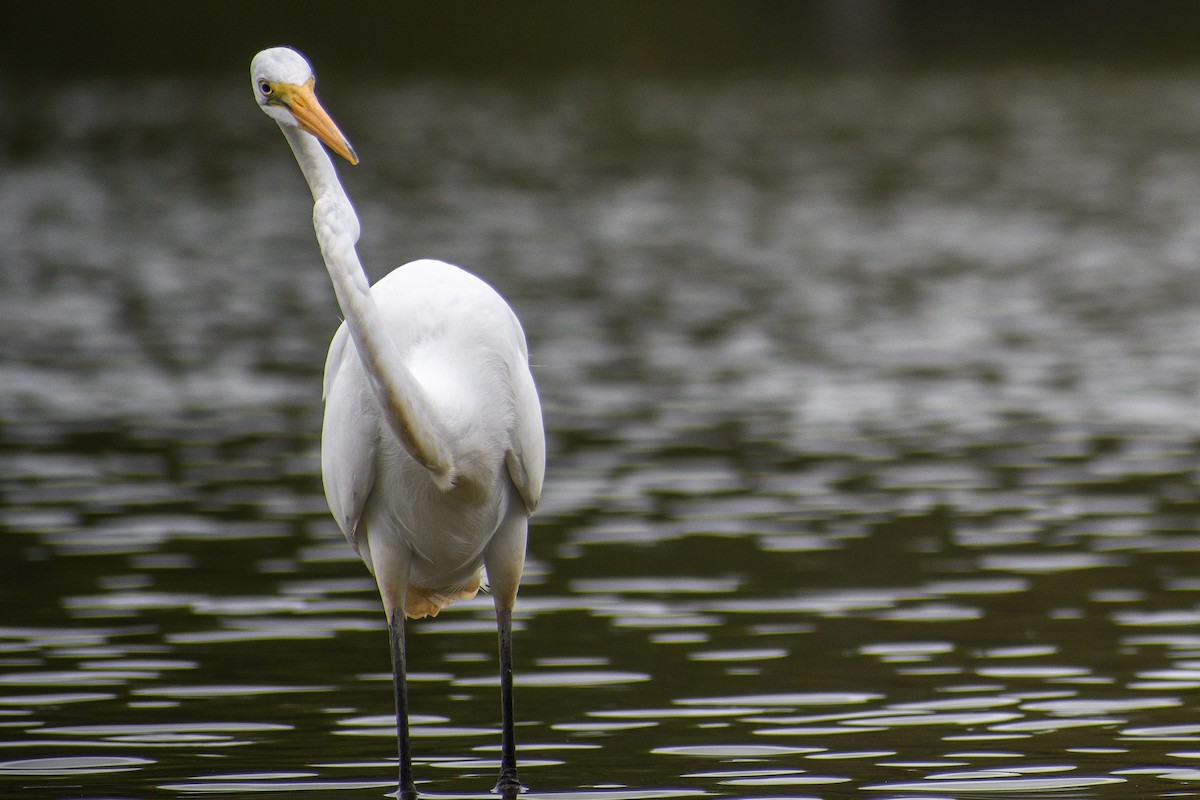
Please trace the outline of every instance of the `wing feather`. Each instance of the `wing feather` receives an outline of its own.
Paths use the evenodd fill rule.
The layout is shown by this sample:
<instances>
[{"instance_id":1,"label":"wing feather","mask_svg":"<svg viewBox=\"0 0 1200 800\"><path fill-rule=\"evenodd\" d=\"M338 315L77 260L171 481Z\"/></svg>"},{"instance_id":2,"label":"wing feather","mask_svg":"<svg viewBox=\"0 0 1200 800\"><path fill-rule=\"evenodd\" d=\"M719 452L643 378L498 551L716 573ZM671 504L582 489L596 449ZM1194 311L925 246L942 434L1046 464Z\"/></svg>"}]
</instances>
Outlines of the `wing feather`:
<instances>
[{"instance_id":1,"label":"wing feather","mask_svg":"<svg viewBox=\"0 0 1200 800\"><path fill-rule=\"evenodd\" d=\"M324 382L325 409L321 459L324 488L330 509L344 535L356 551L360 551L359 526L367 499L375 482L379 439L378 414L368 411L373 400L347 329L344 325L338 329L331 343L326 363Z\"/></svg>"},{"instance_id":2,"label":"wing feather","mask_svg":"<svg viewBox=\"0 0 1200 800\"><path fill-rule=\"evenodd\" d=\"M517 329L517 334L520 345L521 361L512 366L512 384L516 416L511 438L505 461L508 472L522 499L529 514L533 513L539 504L543 485L546 455L543 421L538 393L529 367L527 349L524 334L514 314L512 320Z\"/></svg>"}]
</instances>

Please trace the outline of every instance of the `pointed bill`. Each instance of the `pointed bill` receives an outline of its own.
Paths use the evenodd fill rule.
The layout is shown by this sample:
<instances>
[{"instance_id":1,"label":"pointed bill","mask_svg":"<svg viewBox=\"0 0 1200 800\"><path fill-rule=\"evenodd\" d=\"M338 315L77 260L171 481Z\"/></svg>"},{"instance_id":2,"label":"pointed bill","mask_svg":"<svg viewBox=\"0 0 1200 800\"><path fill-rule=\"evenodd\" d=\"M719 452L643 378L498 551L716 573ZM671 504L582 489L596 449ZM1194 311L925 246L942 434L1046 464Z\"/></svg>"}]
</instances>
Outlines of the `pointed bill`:
<instances>
[{"instance_id":1,"label":"pointed bill","mask_svg":"<svg viewBox=\"0 0 1200 800\"><path fill-rule=\"evenodd\" d=\"M315 94L312 81L301 86L293 85L287 87L287 92L280 91L280 98L286 104L301 127L321 141L333 151L344 158L352 164L357 164L359 160L351 144L320 104Z\"/></svg>"}]
</instances>

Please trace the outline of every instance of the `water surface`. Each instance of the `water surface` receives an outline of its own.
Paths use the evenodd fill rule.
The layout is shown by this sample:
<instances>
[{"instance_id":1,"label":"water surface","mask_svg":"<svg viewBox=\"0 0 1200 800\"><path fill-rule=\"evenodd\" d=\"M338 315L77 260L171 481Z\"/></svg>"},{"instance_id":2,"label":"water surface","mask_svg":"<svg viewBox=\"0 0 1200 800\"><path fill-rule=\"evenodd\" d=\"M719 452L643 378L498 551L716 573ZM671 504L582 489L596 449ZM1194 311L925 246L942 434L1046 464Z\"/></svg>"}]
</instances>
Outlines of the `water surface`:
<instances>
[{"instance_id":1,"label":"water surface","mask_svg":"<svg viewBox=\"0 0 1200 800\"><path fill-rule=\"evenodd\" d=\"M1200 493L1197 489L1200 375L1200 75L1008 70L876 77L749 76L712 81L613 81L586 75L528 85L459 80L321 88L364 160L342 174L363 220L362 258L375 278L407 259L435 255L473 268L509 297L527 328L546 415L551 462L517 617L517 696L522 777L535 795L577 800L689 797L1168 797L1193 792L1200 779ZM246 87L98 81L0 93L0 779L6 797L175 798L210 796L378 797L395 788L387 645L373 584L328 517L319 482L320 367L338 313L309 226L308 196L280 136L252 105ZM498 709L491 602L482 597L412 626L411 684L418 785L433 796L485 796L498 762Z\"/></svg>"}]
</instances>

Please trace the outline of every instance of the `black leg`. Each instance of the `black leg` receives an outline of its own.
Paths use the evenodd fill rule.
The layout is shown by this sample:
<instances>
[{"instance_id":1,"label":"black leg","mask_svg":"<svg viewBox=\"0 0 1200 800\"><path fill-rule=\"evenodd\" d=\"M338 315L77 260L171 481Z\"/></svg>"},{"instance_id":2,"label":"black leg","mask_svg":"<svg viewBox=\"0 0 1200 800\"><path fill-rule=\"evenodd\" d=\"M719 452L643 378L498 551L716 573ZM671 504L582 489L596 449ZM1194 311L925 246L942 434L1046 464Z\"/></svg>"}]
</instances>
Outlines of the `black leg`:
<instances>
[{"instance_id":1,"label":"black leg","mask_svg":"<svg viewBox=\"0 0 1200 800\"><path fill-rule=\"evenodd\" d=\"M497 626L498 630L502 716L501 768L498 781L493 791L509 800L525 789L518 780L514 726L511 608L497 608Z\"/></svg>"},{"instance_id":2,"label":"black leg","mask_svg":"<svg viewBox=\"0 0 1200 800\"><path fill-rule=\"evenodd\" d=\"M393 669L397 735L399 759L399 780L397 794L398 800L416 800L417 796L412 773L406 683L405 628L403 612L397 609L392 615L388 623Z\"/></svg>"}]
</instances>

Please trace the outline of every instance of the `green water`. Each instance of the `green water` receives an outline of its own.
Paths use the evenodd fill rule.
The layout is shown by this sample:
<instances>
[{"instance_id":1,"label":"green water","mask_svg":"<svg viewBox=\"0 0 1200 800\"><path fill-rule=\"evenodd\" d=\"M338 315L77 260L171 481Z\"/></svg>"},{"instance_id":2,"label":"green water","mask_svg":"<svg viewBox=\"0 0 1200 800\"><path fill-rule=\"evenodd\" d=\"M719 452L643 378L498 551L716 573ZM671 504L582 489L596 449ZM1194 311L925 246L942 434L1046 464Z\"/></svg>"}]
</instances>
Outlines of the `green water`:
<instances>
[{"instance_id":1,"label":"green water","mask_svg":"<svg viewBox=\"0 0 1200 800\"><path fill-rule=\"evenodd\" d=\"M436 255L477 271L511 300L529 336L548 428L549 470L516 620L517 710L522 776L533 794L576 800L675 797L1167 797L1191 794L1200 780L1200 491L1197 487L1200 375L1200 77L1190 73L980 71L899 76L619 82L584 76L526 85L449 80L393 86L323 86L323 98L364 159L342 174L363 221L362 259L374 277L408 259ZM308 198L287 148L242 87L92 82L54 86L36 100L6 95L0 197L0 790L12 798L379 797L395 787L386 637L372 582L326 513L319 475L320 368L338 313L310 229ZM418 788L436 797L487 794L498 762L499 712L491 603L482 597L412 626L410 664Z\"/></svg>"}]
</instances>

